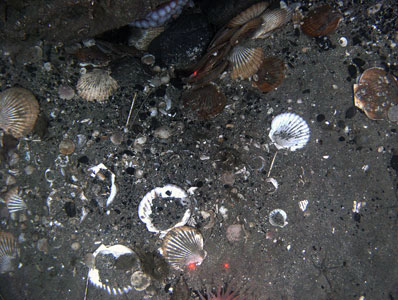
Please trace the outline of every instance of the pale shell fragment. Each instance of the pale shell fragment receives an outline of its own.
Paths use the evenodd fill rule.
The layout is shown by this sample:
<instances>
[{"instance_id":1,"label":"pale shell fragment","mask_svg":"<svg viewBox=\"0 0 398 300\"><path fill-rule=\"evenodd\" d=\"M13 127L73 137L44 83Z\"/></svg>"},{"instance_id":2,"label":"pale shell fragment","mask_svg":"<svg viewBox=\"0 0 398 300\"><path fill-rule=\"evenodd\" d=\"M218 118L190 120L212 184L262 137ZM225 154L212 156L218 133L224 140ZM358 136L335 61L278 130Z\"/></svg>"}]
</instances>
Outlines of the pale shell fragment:
<instances>
[{"instance_id":1,"label":"pale shell fragment","mask_svg":"<svg viewBox=\"0 0 398 300\"><path fill-rule=\"evenodd\" d=\"M151 279L148 275L141 271L137 271L133 273L131 277L131 283L135 290L136 289L138 291L142 291L146 289L151 283Z\"/></svg>"},{"instance_id":2,"label":"pale shell fragment","mask_svg":"<svg viewBox=\"0 0 398 300\"><path fill-rule=\"evenodd\" d=\"M175 228L168 232L163 241L161 253L173 268L179 270L183 270L188 267L200 265L208 253L203 248L203 238L200 232L196 228L185 226Z\"/></svg>"},{"instance_id":3,"label":"pale shell fragment","mask_svg":"<svg viewBox=\"0 0 398 300\"><path fill-rule=\"evenodd\" d=\"M106 202L106 206L109 206L114 200L118 191L117 185L115 183L116 179L116 175L112 172L102 163L98 165L90 168L90 169L88 170L92 172L91 176L94 177L95 177L100 170L104 170L108 171L111 175L110 192Z\"/></svg>"},{"instance_id":4,"label":"pale shell fragment","mask_svg":"<svg viewBox=\"0 0 398 300\"><path fill-rule=\"evenodd\" d=\"M301 200L303 201L299 201L299 207L303 212L306 211L307 207L309 203L309 201L307 200Z\"/></svg>"},{"instance_id":5,"label":"pale shell fragment","mask_svg":"<svg viewBox=\"0 0 398 300\"><path fill-rule=\"evenodd\" d=\"M288 224L287 219L287 215L285 211L281 209L275 209L271 211L269 215L269 221L272 226L279 227L283 228L284 227Z\"/></svg>"},{"instance_id":6,"label":"pale shell fragment","mask_svg":"<svg viewBox=\"0 0 398 300\"><path fill-rule=\"evenodd\" d=\"M271 140L278 149L287 149L293 151L303 148L308 142L310 137L310 130L308 125L304 119L297 115L293 113L282 113L274 118L272 121L269 136Z\"/></svg>"},{"instance_id":7,"label":"pale shell fragment","mask_svg":"<svg viewBox=\"0 0 398 300\"><path fill-rule=\"evenodd\" d=\"M184 190L177 186L168 184L163 187L157 187L146 194L141 201L138 208L138 214L141 221L146 224L148 231L155 233L160 233L160 237L162 237L173 228L185 225L188 221L191 215L191 209L189 208L190 202L188 195ZM156 197L165 198L165 199L173 197L179 199L182 204L188 207L185 212L181 220L173 226L165 230L160 230L154 226L152 216L152 205L153 201Z\"/></svg>"}]
</instances>

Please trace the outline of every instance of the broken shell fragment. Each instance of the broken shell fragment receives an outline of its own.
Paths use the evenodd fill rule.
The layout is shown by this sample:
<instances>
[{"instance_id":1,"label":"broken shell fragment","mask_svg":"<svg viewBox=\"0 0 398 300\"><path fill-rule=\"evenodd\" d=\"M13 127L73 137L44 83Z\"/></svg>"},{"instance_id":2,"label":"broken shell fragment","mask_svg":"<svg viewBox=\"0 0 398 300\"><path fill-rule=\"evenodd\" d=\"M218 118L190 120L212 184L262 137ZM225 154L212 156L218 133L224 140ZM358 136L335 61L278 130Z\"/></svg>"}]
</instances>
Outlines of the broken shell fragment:
<instances>
[{"instance_id":1,"label":"broken shell fragment","mask_svg":"<svg viewBox=\"0 0 398 300\"><path fill-rule=\"evenodd\" d=\"M278 58L274 57L265 58L258 71L253 77L252 85L256 87L263 92L269 92L273 90L281 84L284 78L284 74L285 66L282 60Z\"/></svg>"},{"instance_id":2,"label":"broken shell fragment","mask_svg":"<svg viewBox=\"0 0 398 300\"><path fill-rule=\"evenodd\" d=\"M19 211L27 209L27 207L25 203L21 197L18 192L18 186L17 188L16 186L9 191L8 191L6 195L5 194L5 199L4 199L8 209L9 213L13 213Z\"/></svg>"},{"instance_id":3,"label":"broken shell fragment","mask_svg":"<svg viewBox=\"0 0 398 300\"><path fill-rule=\"evenodd\" d=\"M0 231L0 274L6 273L14 270L13 260L19 255L19 250L18 246L17 241L11 233L5 232Z\"/></svg>"},{"instance_id":4,"label":"broken shell fragment","mask_svg":"<svg viewBox=\"0 0 398 300\"><path fill-rule=\"evenodd\" d=\"M272 226L279 227L283 228L284 227L288 224L287 219L287 215L285 211L281 209L275 209L271 211L269 215L269 221Z\"/></svg>"},{"instance_id":5,"label":"broken shell fragment","mask_svg":"<svg viewBox=\"0 0 398 300\"><path fill-rule=\"evenodd\" d=\"M232 71L231 78L235 79L239 78L244 79L248 78L256 73L264 59L264 54L262 48L250 48L239 45L234 47L229 58L229 59L232 64Z\"/></svg>"},{"instance_id":6,"label":"broken shell fragment","mask_svg":"<svg viewBox=\"0 0 398 300\"><path fill-rule=\"evenodd\" d=\"M362 110L366 115L369 118L373 120L380 120L388 118L390 106L398 104L398 84L397 80L393 75L389 74L382 68L375 67L365 70L359 79L358 84L354 84L353 88L354 90L354 100L355 106Z\"/></svg>"},{"instance_id":7,"label":"broken shell fragment","mask_svg":"<svg viewBox=\"0 0 398 300\"><path fill-rule=\"evenodd\" d=\"M271 140L278 149L287 149L293 151L303 148L308 142L310 137L310 130L308 125L304 119L297 115L293 113L282 113L274 118L272 121L269 136Z\"/></svg>"},{"instance_id":8,"label":"broken shell fragment","mask_svg":"<svg viewBox=\"0 0 398 300\"><path fill-rule=\"evenodd\" d=\"M173 228L185 225L188 221L191 215L191 211L190 206L191 202L186 192L182 189L174 185L169 184L162 187L157 187L146 194L141 201L138 208L138 214L141 221L146 224L148 231L156 233L160 233L161 237ZM176 216L174 216L171 210L175 210Z\"/></svg>"},{"instance_id":9,"label":"broken shell fragment","mask_svg":"<svg viewBox=\"0 0 398 300\"><path fill-rule=\"evenodd\" d=\"M6 133L18 138L22 137L31 132L36 122L39 112L39 105L34 95L28 89L13 87L15 88L10 88L0 93L0 128L4 130Z\"/></svg>"},{"instance_id":10,"label":"broken shell fragment","mask_svg":"<svg viewBox=\"0 0 398 300\"><path fill-rule=\"evenodd\" d=\"M138 291L144 291L151 283L151 279L148 275L141 271L137 271L133 273L131 277L131 283L134 288Z\"/></svg>"},{"instance_id":11,"label":"broken shell fragment","mask_svg":"<svg viewBox=\"0 0 398 300\"><path fill-rule=\"evenodd\" d=\"M330 34L336 29L342 17L337 13L333 11L330 5L326 4L321 6L311 9L308 13L303 20L303 23L301 27L302 31L306 34L312 36L317 37Z\"/></svg>"},{"instance_id":12,"label":"broken shell fragment","mask_svg":"<svg viewBox=\"0 0 398 300\"><path fill-rule=\"evenodd\" d=\"M100 69L96 69L91 72L86 73L82 75L78 81L77 86L77 90L80 97L88 101L92 101L96 100L100 102L108 99L114 92L118 87L116 80L111 77L108 71L105 71Z\"/></svg>"},{"instance_id":13,"label":"broken shell fragment","mask_svg":"<svg viewBox=\"0 0 398 300\"><path fill-rule=\"evenodd\" d=\"M205 250L203 250L203 237L199 231L192 227L182 226L183 227L178 227L168 232L163 241L161 253L173 268L179 270L183 270L186 268L193 268L198 265L200 265L205 258L207 254Z\"/></svg>"}]
</instances>

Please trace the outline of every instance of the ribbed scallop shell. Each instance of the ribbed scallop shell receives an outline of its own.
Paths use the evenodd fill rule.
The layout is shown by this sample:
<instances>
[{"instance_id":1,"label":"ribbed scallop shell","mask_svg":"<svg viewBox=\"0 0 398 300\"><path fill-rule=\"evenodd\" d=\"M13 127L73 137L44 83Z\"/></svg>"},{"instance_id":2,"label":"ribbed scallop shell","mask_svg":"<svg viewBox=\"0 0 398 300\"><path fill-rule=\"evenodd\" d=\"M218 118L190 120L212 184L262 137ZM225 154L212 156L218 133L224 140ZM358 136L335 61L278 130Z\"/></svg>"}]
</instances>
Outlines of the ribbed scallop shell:
<instances>
[{"instance_id":1,"label":"ribbed scallop shell","mask_svg":"<svg viewBox=\"0 0 398 300\"><path fill-rule=\"evenodd\" d=\"M398 105L398 81L393 75L389 74L382 68L374 67L364 71L359 80L358 84L354 84L354 100L355 106L364 111L368 118L375 120L385 119L387 117L389 108L393 105Z\"/></svg>"},{"instance_id":2,"label":"ribbed scallop shell","mask_svg":"<svg viewBox=\"0 0 398 300\"><path fill-rule=\"evenodd\" d=\"M183 270L187 267L191 265L200 265L205 258L207 254L203 249L203 238L200 232L194 228L186 226L181 226L183 227L178 227L168 232L163 241L162 250L162 254L168 262L172 267L178 270Z\"/></svg>"},{"instance_id":3,"label":"ribbed scallop shell","mask_svg":"<svg viewBox=\"0 0 398 300\"><path fill-rule=\"evenodd\" d=\"M88 101L92 101L96 100L101 102L109 98L118 87L117 81L110 76L109 72L100 69L96 69L91 72L82 75L78 81L77 85L77 89L79 96Z\"/></svg>"},{"instance_id":4,"label":"ribbed scallop shell","mask_svg":"<svg viewBox=\"0 0 398 300\"><path fill-rule=\"evenodd\" d=\"M39 113L39 105L34 95L29 90L22 88L14 87L3 91L0 95L0 127L8 134L10 134L16 138L22 137L32 131Z\"/></svg>"},{"instance_id":5,"label":"ribbed scallop shell","mask_svg":"<svg viewBox=\"0 0 398 300\"><path fill-rule=\"evenodd\" d=\"M18 211L25 210L27 207L25 203L21 197L18 193L18 187L15 187L10 190L10 192L9 190L5 196L5 202L7 206L9 213L13 213Z\"/></svg>"},{"instance_id":6,"label":"ribbed scallop shell","mask_svg":"<svg viewBox=\"0 0 398 300\"><path fill-rule=\"evenodd\" d=\"M291 7L276 9L274 10L266 11L262 16L263 21L261 26L253 35L253 39L261 38L265 38L269 36L272 32L280 27L290 21L293 11Z\"/></svg>"},{"instance_id":7,"label":"ribbed scallop shell","mask_svg":"<svg viewBox=\"0 0 398 300\"><path fill-rule=\"evenodd\" d=\"M327 4L311 9L303 20L301 27L302 30L305 34L316 37L326 35L334 31L337 27L342 17L337 13L333 11L331 7Z\"/></svg>"},{"instance_id":8,"label":"ribbed scallop shell","mask_svg":"<svg viewBox=\"0 0 398 300\"><path fill-rule=\"evenodd\" d=\"M310 137L310 130L308 125L304 119L297 115L293 113L282 113L274 118L271 124L271 130L269 136L271 140L278 149L287 149L293 151L303 148L308 142Z\"/></svg>"},{"instance_id":9,"label":"ribbed scallop shell","mask_svg":"<svg viewBox=\"0 0 398 300\"><path fill-rule=\"evenodd\" d=\"M264 59L264 60L256 74L253 77L252 85L264 92L268 92L273 90L281 84L283 80L284 76L284 72L285 66L282 60L278 58L274 57L268 57Z\"/></svg>"},{"instance_id":10,"label":"ribbed scallop shell","mask_svg":"<svg viewBox=\"0 0 398 300\"><path fill-rule=\"evenodd\" d=\"M256 18L260 15L266 10L270 3L266 2L260 2L253 5L235 17L228 23L228 27L234 27L243 25L252 19Z\"/></svg>"},{"instance_id":11,"label":"ribbed scallop shell","mask_svg":"<svg viewBox=\"0 0 398 300\"><path fill-rule=\"evenodd\" d=\"M245 79L255 74L259 68L264 58L264 54L262 48L250 48L238 45L234 47L230 56L229 59L232 64L232 71L231 78L235 79L239 77Z\"/></svg>"},{"instance_id":12,"label":"ribbed scallop shell","mask_svg":"<svg viewBox=\"0 0 398 300\"><path fill-rule=\"evenodd\" d=\"M14 269L12 264L12 260L16 258L19 252L19 250L18 245L16 240L12 234L7 232L1 232L0 230L0 274L11 271Z\"/></svg>"}]
</instances>

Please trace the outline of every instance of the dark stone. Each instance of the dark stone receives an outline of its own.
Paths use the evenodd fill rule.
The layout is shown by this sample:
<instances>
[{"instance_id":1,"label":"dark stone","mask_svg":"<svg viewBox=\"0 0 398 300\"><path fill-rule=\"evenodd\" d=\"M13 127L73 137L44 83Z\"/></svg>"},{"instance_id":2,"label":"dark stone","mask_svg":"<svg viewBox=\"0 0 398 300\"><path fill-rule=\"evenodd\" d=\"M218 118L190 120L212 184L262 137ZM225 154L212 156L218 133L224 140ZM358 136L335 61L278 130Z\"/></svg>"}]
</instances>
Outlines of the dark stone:
<instances>
[{"instance_id":1,"label":"dark stone","mask_svg":"<svg viewBox=\"0 0 398 300\"><path fill-rule=\"evenodd\" d=\"M76 207L74 202L69 201L65 203L64 206L65 211L69 218L70 216L71 218L76 216Z\"/></svg>"},{"instance_id":2,"label":"dark stone","mask_svg":"<svg viewBox=\"0 0 398 300\"><path fill-rule=\"evenodd\" d=\"M130 167L129 166L126 170L126 173L130 175L134 175L135 171L134 168Z\"/></svg>"},{"instance_id":3,"label":"dark stone","mask_svg":"<svg viewBox=\"0 0 398 300\"><path fill-rule=\"evenodd\" d=\"M318 114L316 118L318 122L322 122L326 119L325 116L326 115L320 114L319 115Z\"/></svg>"},{"instance_id":4,"label":"dark stone","mask_svg":"<svg viewBox=\"0 0 398 300\"><path fill-rule=\"evenodd\" d=\"M358 72L357 71L357 67L356 69L355 65L352 65L352 64L348 66L348 72L351 78L355 79L357 76Z\"/></svg>"},{"instance_id":5,"label":"dark stone","mask_svg":"<svg viewBox=\"0 0 398 300\"><path fill-rule=\"evenodd\" d=\"M78 161L80 163L84 164L88 164L89 162L89 158L87 156L83 156L79 158Z\"/></svg>"},{"instance_id":6,"label":"dark stone","mask_svg":"<svg viewBox=\"0 0 398 300\"><path fill-rule=\"evenodd\" d=\"M359 67L363 67L366 63L365 61L359 58L354 58L353 61L353 63Z\"/></svg>"},{"instance_id":7,"label":"dark stone","mask_svg":"<svg viewBox=\"0 0 398 300\"><path fill-rule=\"evenodd\" d=\"M392 168L398 173L398 155L393 155L390 162Z\"/></svg>"},{"instance_id":8,"label":"dark stone","mask_svg":"<svg viewBox=\"0 0 398 300\"><path fill-rule=\"evenodd\" d=\"M353 106L351 107L346 110L345 117L346 119L350 119L354 117L356 113L356 108Z\"/></svg>"}]
</instances>

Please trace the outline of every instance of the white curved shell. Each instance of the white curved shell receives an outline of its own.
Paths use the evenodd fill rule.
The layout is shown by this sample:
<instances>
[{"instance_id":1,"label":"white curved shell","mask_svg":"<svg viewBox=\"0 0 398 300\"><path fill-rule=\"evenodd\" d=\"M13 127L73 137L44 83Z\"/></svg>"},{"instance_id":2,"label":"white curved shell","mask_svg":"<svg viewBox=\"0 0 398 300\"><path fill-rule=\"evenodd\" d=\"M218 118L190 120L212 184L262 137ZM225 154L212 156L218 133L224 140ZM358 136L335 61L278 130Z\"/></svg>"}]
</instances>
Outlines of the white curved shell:
<instances>
[{"instance_id":1,"label":"white curved shell","mask_svg":"<svg viewBox=\"0 0 398 300\"><path fill-rule=\"evenodd\" d=\"M205 258L207 254L203 249L203 238L200 232L194 228L186 226L182 226L173 229L165 236L161 250L161 253L172 267L178 270L183 270L187 267L194 267L201 264Z\"/></svg>"},{"instance_id":2,"label":"white curved shell","mask_svg":"<svg viewBox=\"0 0 398 300\"><path fill-rule=\"evenodd\" d=\"M269 221L272 226L279 227L283 228L284 227L288 224L287 219L287 215L285 211L281 209L275 209L271 211L269 215Z\"/></svg>"},{"instance_id":3,"label":"white curved shell","mask_svg":"<svg viewBox=\"0 0 398 300\"><path fill-rule=\"evenodd\" d=\"M271 130L269 136L271 140L278 149L287 149L293 151L303 148L308 142L310 137L310 130L308 125L304 119L297 115L293 113L282 113L274 118L271 124Z\"/></svg>"},{"instance_id":4,"label":"white curved shell","mask_svg":"<svg viewBox=\"0 0 398 300\"><path fill-rule=\"evenodd\" d=\"M156 233L160 233L161 238L164 235L173 228L185 225L188 221L191 215L191 211L189 207L190 201L187 193L182 189L174 185L169 184L162 187L157 187L146 194L141 201L138 208L138 214L141 221L146 224L148 231ZM173 226L167 229L163 230L157 229L153 223L152 210L152 206L153 200L158 197L166 199L169 198L174 198L179 199L181 204L188 207L185 211L183 216L181 220Z\"/></svg>"}]
</instances>

